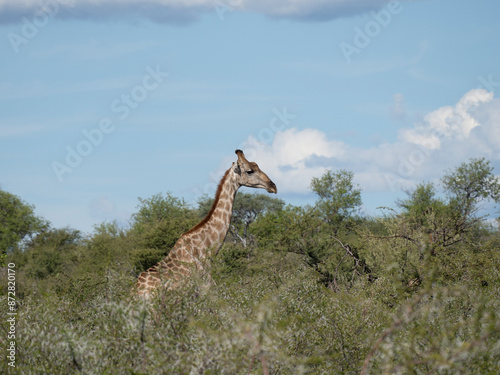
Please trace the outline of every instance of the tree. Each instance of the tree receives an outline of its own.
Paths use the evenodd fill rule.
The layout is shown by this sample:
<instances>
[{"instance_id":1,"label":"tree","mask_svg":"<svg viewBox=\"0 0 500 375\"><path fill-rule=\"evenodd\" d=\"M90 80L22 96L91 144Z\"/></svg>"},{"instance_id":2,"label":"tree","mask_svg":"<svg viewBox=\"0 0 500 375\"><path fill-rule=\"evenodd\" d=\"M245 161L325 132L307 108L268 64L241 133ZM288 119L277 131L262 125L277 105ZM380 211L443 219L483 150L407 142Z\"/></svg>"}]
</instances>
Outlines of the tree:
<instances>
[{"instance_id":1,"label":"tree","mask_svg":"<svg viewBox=\"0 0 500 375\"><path fill-rule=\"evenodd\" d=\"M493 169L488 161L483 158L479 158L463 163L454 170L449 172L441 179L445 193L443 198L437 198L435 187L432 183L425 183L418 185L414 191L408 193L408 199L397 201L397 205L404 210L398 220L399 228L396 232L395 237L409 240L419 248L421 260L426 253L435 256L447 249L445 253L455 253L453 245L466 241L475 248L479 244L475 239L485 218L477 215L481 207L480 203L487 200L500 201L500 183L493 173Z\"/></svg>"},{"instance_id":2,"label":"tree","mask_svg":"<svg viewBox=\"0 0 500 375\"><path fill-rule=\"evenodd\" d=\"M16 196L0 189L0 255L5 254L18 246L19 242L27 237L32 238L38 233L48 226L48 223L34 214L34 207L26 203Z\"/></svg>"},{"instance_id":3,"label":"tree","mask_svg":"<svg viewBox=\"0 0 500 375\"><path fill-rule=\"evenodd\" d=\"M465 240L467 236L485 220L485 216L476 216L480 210L482 202L491 200L496 203L500 203L500 182L493 172L493 168L485 158L473 158L468 161L463 163L453 171L448 172L441 180L448 199L446 217L435 223L434 226L439 229L436 232L439 243L446 247Z\"/></svg>"},{"instance_id":4,"label":"tree","mask_svg":"<svg viewBox=\"0 0 500 375\"><path fill-rule=\"evenodd\" d=\"M37 235L30 244L26 252L27 263L25 268L28 274L33 278L38 279L42 279L54 274L63 273L68 276L72 273L72 269L79 263L82 254L77 248L81 244L82 236L80 232L71 228L52 229L52 228Z\"/></svg>"},{"instance_id":5,"label":"tree","mask_svg":"<svg viewBox=\"0 0 500 375\"><path fill-rule=\"evenodd\" d=\"M139 198L138 212L132 216L132 225L129 234L133 237L136 249L134 259L134 263L137 270L144 270L155 264L169 253L171 249L182 234L194 226L199 218L194 210L188 207L185 201L168 193L164 195L160 193L154 195L150 198L146 199Z\"/></svg>"},{"instance_id":6,"label":"tree","mask_svg":"<svg viewBox=\"0 0 500 375\"><path fill-rule=\"evenodd\" d=\"M429 215L432 213L436 214L444 209L445 203L436 197L436 189L434 184L430 183L421 183L412 191L406 191L408 198L404 200L397 200L396 205L402 209L402 214L412 226L420 228L429 226Z\"/></svg>"},{"instance_id":7,"label":"tree","mask_svg":"<svg viewBox=\"0 0 500 375\"><path fill-rule=\"evenodd\" d=\"M361 195L361 191L359 187L353 183L354 172L344 170L340 170L336 172L329 170L319 178L313 178L311 182L311 189L320 197L317 206L322 214L323 219L334 226L334 232L337 233L340 226L346 223L347 219L352 218L359 210L362 204Z\"/></svg>"},{"instance_id":8,"label":"tree","mask_svg":"<svg viewBox=\"0 0 500 375\"><path fill-rule=\"evenodd\" d=\"M408 214L417 216L421 216L425 214L431 207L435 205L436 201L436 193L434 184L430 183L421 183L412 191L406 191L408 198L405 200L399 200L395 203L401 208Z\"/></svg>"},{"instance_id":9,"label":"tree","mask_svg":"<svg viewBox=\"0 0 500 375\"><path fill-rule=\"evenodd\" d=\"M234 203L233 210L233 218L231 224L231 233L241 241L244 247L246 247L249 236L248 230L250 225L259 217L267 212L278 212L282 210L284 205L284 201L262 194L240 193Z\"/></svg>"},{"instance_id":10,"label":"tree","mask_svg":"<svg viewBox=\"0 0 500 375\"><path fill-rule=\"evenodd\" d=\"M485 200L492 200L496 203L500 203L500 182L493 172L493 168L490 163L484 158L472 158L467 163L463 163L454 171L450 172L441 179L445 190L450 198L451 202L456 206L464 217L468 217L477 211L481 202Z\"/></svg>"},{"instance_id":11,"label":"tree","mask_svg":"<svg viewBox=\"0 0 500 375\"><path fill-rule=\"evenodd\" d=\"M178 198L167 192L164 197L163 193L158 193L147 199L139 198L138 212L132 215L132 229L139 230L146 226L152 225L165 220L170 220L174 218L181 218L187 216L193 216L193 212L182 198Z\"/></svg>"}]
</instances>

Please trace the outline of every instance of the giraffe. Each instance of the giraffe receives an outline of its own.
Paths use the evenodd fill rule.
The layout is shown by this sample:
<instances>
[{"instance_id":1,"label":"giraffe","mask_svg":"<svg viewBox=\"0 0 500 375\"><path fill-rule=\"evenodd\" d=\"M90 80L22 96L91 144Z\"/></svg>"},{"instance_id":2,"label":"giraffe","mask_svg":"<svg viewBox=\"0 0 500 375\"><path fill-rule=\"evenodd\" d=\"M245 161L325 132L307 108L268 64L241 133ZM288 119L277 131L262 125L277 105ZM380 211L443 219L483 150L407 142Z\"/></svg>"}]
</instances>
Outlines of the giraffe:
<instances>
[{"instance_id":1,"label":"giraffe","mask_svg":"<svg viewBox=\"0 0 500 375\"><path fill-rule=\"evenodd\" d=\"M235 151L238 158L224 174L217 188L213 205L206 217L190 230L182 234L167 256L161 261L140 274L136 284L136 291L138 295L148 299L158 287L162 286L170 289L179 287L183 280L191 274L193 270L203 271L204 261L217 253L222 245L229 229L234 199L237 191L242 186L265 189L270 193L277 193L277 187L259 167L256 163L247 161L242 150Z\"/></svg>"}]
</instances>

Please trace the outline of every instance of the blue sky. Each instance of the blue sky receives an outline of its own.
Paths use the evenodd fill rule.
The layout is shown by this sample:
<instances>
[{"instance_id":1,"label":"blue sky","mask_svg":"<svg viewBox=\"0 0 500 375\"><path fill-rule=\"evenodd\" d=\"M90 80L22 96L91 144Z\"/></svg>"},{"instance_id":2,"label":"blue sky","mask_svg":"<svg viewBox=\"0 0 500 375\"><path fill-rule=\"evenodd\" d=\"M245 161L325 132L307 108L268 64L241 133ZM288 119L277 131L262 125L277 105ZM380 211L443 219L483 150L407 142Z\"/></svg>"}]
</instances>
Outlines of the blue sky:
<instances>
[{"instance_id":1,"label":"blue sky","mask_svg":"<svg viewBox=\"0 0 500 375\"><path fill-rule=\"evenodd\" d=\"M444 172L473 157L486 157L500 171L500 3L496 1L432 0L411 1L357 0L279 0L274 2L239 0L158 0L142 1L0 0L0 159L0 187L35 205L37 213L57 227L70 226L90 233L94 224L113 219L125 224L138 205L137 198L168 191L194 205L202 193L211 193L224 171L235 158L234 149L241 148L277 183L278 197L296 205L315 201L309 187L311 178L320 176L327 169L351 169L362 190L366 214L377 214L376 206L389 206L408 189L423 181L438 181Z\"/></svg>"}]
</instances>

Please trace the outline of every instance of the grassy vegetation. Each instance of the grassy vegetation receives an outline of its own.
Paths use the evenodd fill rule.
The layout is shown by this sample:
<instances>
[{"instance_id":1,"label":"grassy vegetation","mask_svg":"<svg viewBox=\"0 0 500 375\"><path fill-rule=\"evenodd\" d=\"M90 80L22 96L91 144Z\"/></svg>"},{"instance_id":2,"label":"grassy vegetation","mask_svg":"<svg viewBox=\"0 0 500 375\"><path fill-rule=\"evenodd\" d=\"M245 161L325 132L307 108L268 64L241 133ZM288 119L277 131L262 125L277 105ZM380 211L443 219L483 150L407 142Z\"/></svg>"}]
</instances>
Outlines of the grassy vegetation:
<instances>
[{"instance_id":1,"label":"grassy vegetation","mask_svg":"<svg viewBox=\"0 0 500 375\"><path fill-rule=\"evenodd\" d=\"M0 360L0 372L16 374L439 374L500 374L500 231L475 215L479 200L459 189L438 199L431 186L422 185L409 194L408 200L398 203L399 211L388 210L378 218L358 217L356 210L360 203L357 187L351 184L352 174L341 171L316 181L318 204L314 207L285 206L283 202L258 199L258 204L252 205L252 196L240 192L237 199L244 200L226 243L210 265L211 280L199 274L178 291L162 291L149 305L132 298L130 292L137 274L167 252L170 244L206 210L206 198L198 210L187 207L183 201L166 194L142 200L129 228L120 228L114 223L103 223L87 236L69 228L41 227L30 239L6 248L6 263L15 263L17 291L16 368L9 367L4 354ZM1 342L7 335L7 282L3 280L0 298ZM336 194L327 194L327 189L336 189Z\"/></svg>"}]
</instances>

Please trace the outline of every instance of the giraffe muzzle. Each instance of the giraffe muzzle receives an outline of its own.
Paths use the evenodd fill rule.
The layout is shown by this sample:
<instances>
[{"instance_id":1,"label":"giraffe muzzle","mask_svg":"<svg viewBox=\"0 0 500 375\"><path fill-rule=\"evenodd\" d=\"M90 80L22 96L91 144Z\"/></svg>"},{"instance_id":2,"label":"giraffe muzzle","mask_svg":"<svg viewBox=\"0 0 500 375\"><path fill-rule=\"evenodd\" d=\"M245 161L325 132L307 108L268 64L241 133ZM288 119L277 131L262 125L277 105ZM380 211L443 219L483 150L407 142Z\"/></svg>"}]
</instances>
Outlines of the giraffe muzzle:
<instances>
[{"instance_id":1,"label":"giraffe muzzle","mask_svg":"<svg viewBox=\"0 0 500 375\"><path fill-rule=\"evenodd\" d=\"M276 195L277 191L277 188L275 184L273 183L275 182L270 181L266 190L270 193L275 193Z\"/></svg>"}]
</instances>

